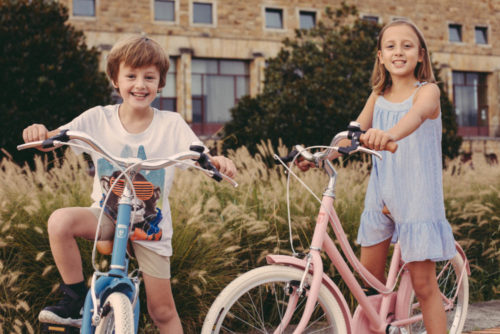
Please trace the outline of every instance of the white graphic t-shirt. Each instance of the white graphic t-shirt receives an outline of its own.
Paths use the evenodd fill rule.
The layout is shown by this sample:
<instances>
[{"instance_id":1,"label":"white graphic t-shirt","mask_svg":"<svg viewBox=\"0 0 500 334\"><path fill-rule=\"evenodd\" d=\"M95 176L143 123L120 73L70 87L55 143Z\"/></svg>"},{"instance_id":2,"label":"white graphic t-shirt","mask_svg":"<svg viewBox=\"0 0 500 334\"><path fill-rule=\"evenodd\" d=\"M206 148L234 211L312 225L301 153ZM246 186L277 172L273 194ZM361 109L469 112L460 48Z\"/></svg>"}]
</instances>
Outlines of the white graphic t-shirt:
<instances>
[{"instance_id":1,"label":"white graphic t-shirt","mask_svg":"<svg viewBox=\"0 0 500 334\"><path fill-rule=\"evenodd\" d=\"M148 128L141 133L133 134L126 131L122 125L118 115L119 104L107 106L97 106L86 111L67 124L59 128L83 132L89 135L105 148L111 154L120 157L134 157L142 159L165 158L182 151L187 151L192 143L199 140L187 124L178 113L154 109L154 117ZM137 197L136 215L132 218L133 228L130 239L164 256L172 256L171 240L172 236L172 223L168 197L174 177L174 166L163 169L152 171L142 171L134 177L133 181ZM100 207L108 191L120 173L118 169L100 156L90 152L95 168L92 196L93 206ZM105 209L106 213L113 218L116 218L118 198L123 190L123 182L121 179L113 189ZM82 152L78 149L74 149L78 153Z\"/></svg>"}]
</instances>

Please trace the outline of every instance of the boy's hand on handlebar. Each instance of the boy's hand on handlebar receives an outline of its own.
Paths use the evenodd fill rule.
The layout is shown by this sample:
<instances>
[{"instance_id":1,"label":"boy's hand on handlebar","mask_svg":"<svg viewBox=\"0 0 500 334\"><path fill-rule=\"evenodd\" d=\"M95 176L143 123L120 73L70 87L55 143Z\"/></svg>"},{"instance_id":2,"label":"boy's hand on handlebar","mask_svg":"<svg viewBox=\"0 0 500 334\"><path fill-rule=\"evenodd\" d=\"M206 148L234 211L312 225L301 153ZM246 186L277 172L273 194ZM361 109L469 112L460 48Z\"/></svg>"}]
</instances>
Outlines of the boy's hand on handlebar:
<instances>
[{"instance_id":1,"label":"boy's hand on handlebar","mask_svg":"<svg viewBox=\"0 0 500 334\"><path fill-rule=\"evenodd\" d=\"M214 157L210 157L210 162L218 169L220 173L224 174L231 178L233 178L236 174L236 168L232 160L229 159L223 156L212 156Z\"/></svg>"},{"instance_id":2,"label":"boy's hand on handlebar","mask_svg":"<svg viewBox=\"0 0 500 334\"><path fill-rule=\"evenodd\" d=\"M42 124L32 124L23 130L22 137L23 135L23 139L26 143L35 141L44 140L48 138L48 134L49 132L47 128Z\"/></svg>"},{"instance_id":3,"label":"boy's hand on handlebar","mask_svg":"<svg viewBox=\"0 0 500 334\"><path fill-rule=\"evenodd\" d=\"M28 143L38 141L42 141L47 139L53 135L57 134L58 131L53 131L49 132L47 128L42 124L32 124L23 130L22 136L25 143ZM55 148L46 148L46 149L39 147L38 150L45 152L51 151Z\"/></svg>"},{"instance_id":4,"label":"boy's hand on handlebar","mask_svg":"<svg viewBox=\"0 0 500 334\"><path fill-rule=\"evenodd\" d=\"M361 140L364 146L371 149L378 151L389 150L388 144L397 140L393 135L388 132L379 129L371 128L366 131L366 133L362 135Z\"/></svg>"}]
</instances>

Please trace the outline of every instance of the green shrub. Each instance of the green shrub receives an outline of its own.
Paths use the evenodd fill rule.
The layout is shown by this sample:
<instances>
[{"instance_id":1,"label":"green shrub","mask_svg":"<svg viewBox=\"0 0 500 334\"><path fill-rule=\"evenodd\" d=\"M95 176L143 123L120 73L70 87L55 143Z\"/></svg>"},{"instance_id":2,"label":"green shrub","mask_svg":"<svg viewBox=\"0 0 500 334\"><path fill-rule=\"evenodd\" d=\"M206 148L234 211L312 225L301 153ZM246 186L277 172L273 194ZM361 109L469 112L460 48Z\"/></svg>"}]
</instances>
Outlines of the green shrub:
<instances>
[{"instance_id":1,"label":"green shrub","mask_svg":"<svg viewBox=\"0 0 500 334\"><path fill-rule=\"evenodd\" d=\"M216 296L230 280L249 269L266 264L265 256L271 253L290 254L286 200L286 177L282 167L268 168L265 162L271 154L270 144L258 146L258 154L252 157L245 147L229 153L238 166L238 189L226 183L218 184L197 171L179 171L170 198L174 225L172 269L172 285L177 307L187 334L199 332L204 316ZM51 292L56 289L60 278L51 257L46 228L46 221L52 211L59 207L74 205L89 205L91 178L87 175L85 161L69 152L62 163L47 171L47 162L36 159L36 169L23 168L5 159L0 164L0 326L4 332L39 332L37 314L45 304L55 302ZM447 214L459 242L464 247L471 262L471 301L498 297L500 286L498 271L499 265L500 170L480 162L474 162L475 169L468 169L453 160L444 175ZM336 209L351 243L355 239L369 173L369 163L354 162L339 170ZM291 212L295 250L299 252L308 249L319 204L297 181L291 181ZM298 174L317 196L321 196L327 180L320 169ZM89 279L92 272L90 261L92 242L82 240L80 244L83 258L85 276ZM142 288L140 333L156 332L147 315L144 292ZM326 261L325 268L337 283L346 291L330 263ZM98 266L105 268L110 258L102 256L97 259Z\"/></svg>"}]
</instances>

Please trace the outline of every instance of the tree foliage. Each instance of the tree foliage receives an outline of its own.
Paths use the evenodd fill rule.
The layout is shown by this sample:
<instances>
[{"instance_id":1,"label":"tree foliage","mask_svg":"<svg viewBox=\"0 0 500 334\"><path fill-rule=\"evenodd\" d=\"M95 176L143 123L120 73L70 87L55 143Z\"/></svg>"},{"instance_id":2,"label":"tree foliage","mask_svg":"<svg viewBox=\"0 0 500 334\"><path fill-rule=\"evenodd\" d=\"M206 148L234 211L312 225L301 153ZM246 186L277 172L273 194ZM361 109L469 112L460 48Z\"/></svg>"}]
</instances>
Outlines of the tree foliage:
<instances>
[{"instance_id":1,"label":"tree foliage","mask_svg":"<svg viewBox=\"0 0 500 334\"><path fill-rule=\"evenodd\" d=\"M52 129L64 124L91 106L109 103L111 91L107 78L98 68L98 60L99 52L94 48L88 49L83 34L67 23L68 17L67 9L56 1L32 0L0 0L0 53L0 77L2 89L0 91L0 127L2 134L0 138L0 146L12 154L17 161L21 161L28 157L32 156L33 152L21 153L16 152L15 146L22 142L22 129L33 123L41 123Z\"/></svg>"},{"instance_id":2,"label":"tree foliage","mask_svg":"<svg viewBox=\"0 0 500 334\"><path fill-rule=\"evenodd\" d=\"M282 48L276 57L268 59L268 65L265 71L265 84L263 92L254 98L244 96L231 111L232 120L226 124L223 132L224 148L235 148L245 145L254 153L256 145L262 140L270 139L273 144L277 145L280 138L287 147L299 143L307 145L325 145L329 143L333 135L346 129L349 122L356 119L363 107L371 91L370 79L376 54L376 42L380 26L357 18L356 7L343 4L338 10L327 9L324 21L318 23L317 27L307 30L297 30L294 39L284 39ZM446 114L445 130L446 140L456 138L456 123L452 121L453 109L450 114ZM451 157L457 154L458 148L446 144L444 153Z\"/></svg>"}]
</instances>

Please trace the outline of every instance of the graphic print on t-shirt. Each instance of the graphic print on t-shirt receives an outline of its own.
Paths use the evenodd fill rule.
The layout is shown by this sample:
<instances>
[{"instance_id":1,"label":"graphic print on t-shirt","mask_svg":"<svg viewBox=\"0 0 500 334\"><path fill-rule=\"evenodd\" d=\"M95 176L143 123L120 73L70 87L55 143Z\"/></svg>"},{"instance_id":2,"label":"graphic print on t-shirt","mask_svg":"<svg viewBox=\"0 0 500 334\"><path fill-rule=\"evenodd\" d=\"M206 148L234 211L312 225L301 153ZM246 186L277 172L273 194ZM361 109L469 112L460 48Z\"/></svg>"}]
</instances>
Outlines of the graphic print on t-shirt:
<instances>
[{"instance_id":1,"label":"graphic print on t-shirt","mask_svg":"<svg viewBox=\"0 0 500 334\"><path fill-rule=\"evenodd\" d=\"M161 207L165 175L165 170L161 169L154 171L142 171L134 176L133 183L136 194L136 199L134 200L135 216L133 210L131 215L132 231L130 237L131 240L160 240L162 236L162 231L159 225L162 219ZM97 171L101 186L102 194L101 206L109 190L111 189L111 193L104 209L107 214L115 220L117 216L119 199L123 191L125 183L124 178L116 179L120 176L121 172L103 158L97 160ZM131 146L126 145L122 151L120 156L126 158L135 156ZM141 145L138 149L136 157L143 160L147 159L144 147ZM116 181L115 187L111 188Z\"/></svg>"}]
</instances>

